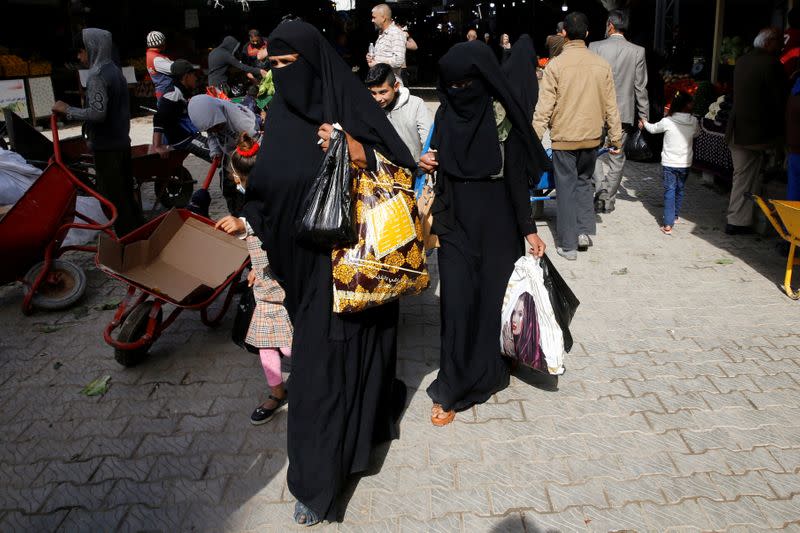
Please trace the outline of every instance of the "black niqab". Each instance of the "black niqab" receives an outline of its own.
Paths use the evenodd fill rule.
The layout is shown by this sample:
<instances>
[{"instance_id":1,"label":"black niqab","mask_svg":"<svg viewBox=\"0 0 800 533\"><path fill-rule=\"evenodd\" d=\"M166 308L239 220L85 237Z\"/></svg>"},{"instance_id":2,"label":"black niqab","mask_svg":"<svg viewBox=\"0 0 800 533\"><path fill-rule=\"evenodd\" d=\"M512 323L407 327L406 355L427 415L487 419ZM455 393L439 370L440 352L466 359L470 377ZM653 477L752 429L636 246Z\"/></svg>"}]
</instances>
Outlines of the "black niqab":
<instances>
[{"instance_id":1,"label":"black niqab","mask_svg":"<svg viewBox=\"0 0 800 533\"><path fill-rule=\"evenodd\" d=\"M510 57L502 66L503 71L510 83L513 92L522 106L527 117L532 121L536 104L538 100L539 86L536 71L538 59L532 39L528 34L523 34L512 47Z\"/></svg>"},{"instance_id":2,"label":"black niqab","mask_svg":"<svg viewBox=\"0 0 800 533\"><path fill-rule=\"evenodd\" d=\"M525 174L539 176L548 166L548 159L532 128L531 121L523 109L490 48L482 42L474 41L456 44L439 61L440 78L438 88L441 104L436 117L436 126L432 145L439 150L440 169L453 177L464 179L482 179L495 174L500 170L502 163L491 99L495 98L502 104L512 125L511 136L524 156ZM459 89L451 87L452 83L470 80L470 85Z\"/></svg>"},{"instance_id":3,"label":"black niqab","mask_svg":"<svg viewBox=\"0 0 800 533\"><path fill-rule=\"evenodd\" d=\"M271 56L298 52L302 58L292 64L280 69L273 69L273 78L277 92L295 112L313 121L320 121L318 102L311 102L312 97L322 97L322 119L327 123L339 122L344 130L361 143L373 146L389 160L403 167L415 168L416 164L407 148L369 92L333 48L312 25L301 21L293 21L280 24L268 38Z\"/></svg>"}]
</instances>

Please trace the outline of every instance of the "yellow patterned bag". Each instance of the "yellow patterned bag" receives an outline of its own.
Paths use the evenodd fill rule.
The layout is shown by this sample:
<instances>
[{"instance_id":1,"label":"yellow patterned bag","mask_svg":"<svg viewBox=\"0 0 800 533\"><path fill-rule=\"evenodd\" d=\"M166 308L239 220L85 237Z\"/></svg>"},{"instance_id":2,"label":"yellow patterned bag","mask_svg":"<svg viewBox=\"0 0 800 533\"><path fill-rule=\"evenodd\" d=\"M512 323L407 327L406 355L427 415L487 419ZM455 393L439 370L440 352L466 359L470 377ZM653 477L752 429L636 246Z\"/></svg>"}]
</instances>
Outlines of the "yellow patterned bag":
<instances>
[{"instance_id":1,"label":"yellow patterned bag","mask_svg":"<svg viewBox=\"0 0 800 533\"><path fill-rule=\"evenodd\" d=\"M397 299L401 296L420 293L428 287L429 281L422 231L413 189L413 179L408 170L395 165L376 152L378 166L377 171L366 171L351 164L356 204L356 229L359 240L357 244L344 248L334 248L332 253L333 275L333 311L337 313L354 313Z\"/></svg>"}]
</instances>

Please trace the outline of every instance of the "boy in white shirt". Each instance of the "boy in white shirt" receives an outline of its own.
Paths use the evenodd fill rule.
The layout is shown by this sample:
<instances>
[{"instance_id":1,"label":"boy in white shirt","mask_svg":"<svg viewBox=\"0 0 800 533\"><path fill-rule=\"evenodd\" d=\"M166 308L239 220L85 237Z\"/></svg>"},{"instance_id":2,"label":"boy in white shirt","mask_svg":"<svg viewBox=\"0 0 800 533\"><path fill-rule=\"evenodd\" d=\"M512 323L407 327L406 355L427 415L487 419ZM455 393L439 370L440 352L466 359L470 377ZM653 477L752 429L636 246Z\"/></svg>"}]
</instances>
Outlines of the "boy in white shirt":
<instances>
[{"instance_id":1,"label":"boy in white shirt","mask_svg":"<svg viewBox=\"0 0 800 533\"><path fill-rule=\"evenodd\" d=\"M661 230L665 235L671 235L674 224L678 221L684 194L684 187L693 159L693 140L699 133L699 124L697 118L692 115L693 105L693 97L687 93L680 92L673 98L669 115L654 125L642 120L643 126L652 134L665 133L661 158L662 158L664 193L664 215Z\"/></svg>"}]
</instances>

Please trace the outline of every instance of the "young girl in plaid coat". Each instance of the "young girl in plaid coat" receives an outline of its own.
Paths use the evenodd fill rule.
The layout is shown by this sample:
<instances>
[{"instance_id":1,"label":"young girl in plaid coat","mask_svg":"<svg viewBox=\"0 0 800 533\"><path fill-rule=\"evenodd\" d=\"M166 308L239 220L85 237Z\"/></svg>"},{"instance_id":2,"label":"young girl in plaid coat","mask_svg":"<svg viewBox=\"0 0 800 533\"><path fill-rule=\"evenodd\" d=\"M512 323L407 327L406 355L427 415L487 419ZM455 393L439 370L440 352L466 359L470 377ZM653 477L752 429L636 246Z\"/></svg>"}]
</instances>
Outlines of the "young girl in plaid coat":
<instances>
[{"instance_id":1,"label":"young girl in plaid coat","mask_svg":"<svg viewBox=\"0 0 800 533\"><path fill-rule=\"evenodd\" d=\"M251 416L251 424L258 425L268 422L278 410L282 409L287 403L288 393L284 385L281 372L281 355L291 356L293 329L287 312L283 305L285 294L278 282L272 277L266 252L263 249L261 240L253 234L252 228L246 219L229 216L219 221L216 226L231 234L237 234L246 239L251 261L251 270L248 276L248 283L253 289L256 304L245 341L249 345L257 347L268 384L271 389L267 400L256 408ZM230 157L231 176L239 191L243 193L246 189L247 177L255 163L259 145L250 135L242 132L237 147Z\"/></svg>"}]
</instances>

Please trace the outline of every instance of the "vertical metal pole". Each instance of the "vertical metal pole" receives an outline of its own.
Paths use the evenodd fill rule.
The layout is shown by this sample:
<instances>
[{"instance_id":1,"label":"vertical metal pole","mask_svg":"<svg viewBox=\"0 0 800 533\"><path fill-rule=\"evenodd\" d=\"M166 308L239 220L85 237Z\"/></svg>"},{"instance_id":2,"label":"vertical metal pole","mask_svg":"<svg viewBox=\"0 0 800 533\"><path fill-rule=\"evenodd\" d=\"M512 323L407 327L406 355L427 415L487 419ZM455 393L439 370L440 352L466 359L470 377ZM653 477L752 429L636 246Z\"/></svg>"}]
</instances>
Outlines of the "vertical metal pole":
<instances>
[{"instance_id":1,"label":"vertical metal pole","mask_svg":"<svg viewBox=\"0 0 800 533\"><path fill-rule=\"evenodd\" d=\"M656 0L655 7L654 47L655 51L664 52L665 42L664 36L665 30L665 4L666 0Z\"/></svg>"},{"instance_id":2,"label":"vertical metal pole","mask_svg":"<svg viewBox=\"0 0 800 533\"><path fill-rule=\"evenodd\" d=\"M712 57L711 78L711 82L715 84L718 80L720 59L720 53L723 29L725 0L716 0L716 9L714 31L714 36Z\"/></svg>"}]
</instances>

